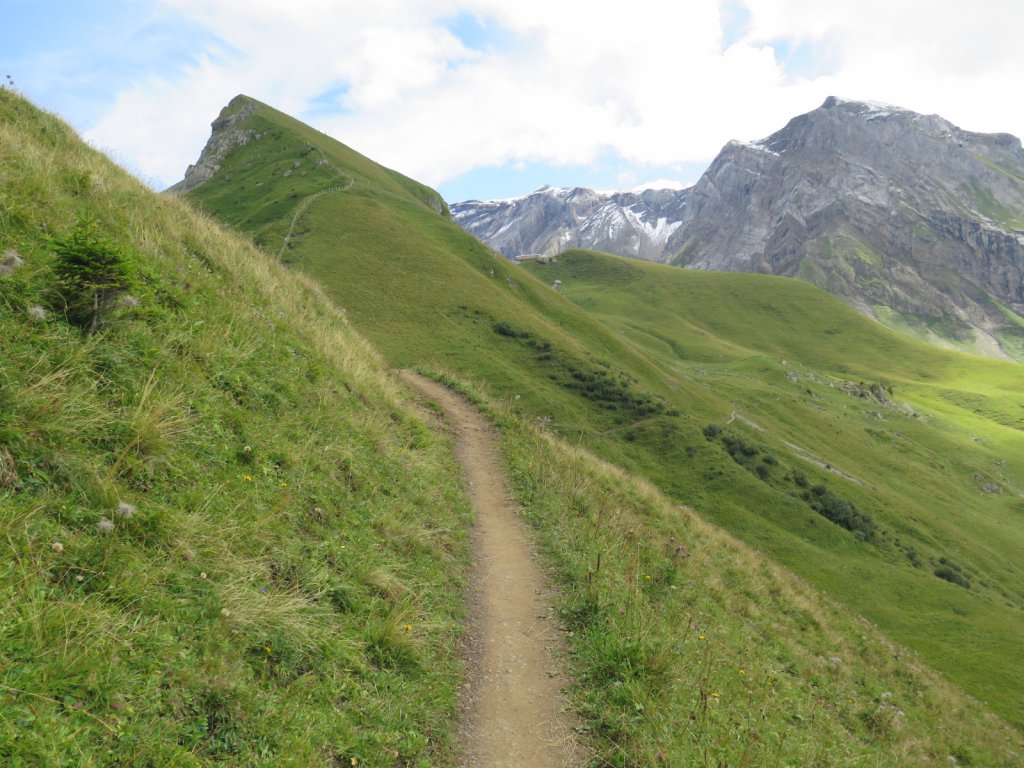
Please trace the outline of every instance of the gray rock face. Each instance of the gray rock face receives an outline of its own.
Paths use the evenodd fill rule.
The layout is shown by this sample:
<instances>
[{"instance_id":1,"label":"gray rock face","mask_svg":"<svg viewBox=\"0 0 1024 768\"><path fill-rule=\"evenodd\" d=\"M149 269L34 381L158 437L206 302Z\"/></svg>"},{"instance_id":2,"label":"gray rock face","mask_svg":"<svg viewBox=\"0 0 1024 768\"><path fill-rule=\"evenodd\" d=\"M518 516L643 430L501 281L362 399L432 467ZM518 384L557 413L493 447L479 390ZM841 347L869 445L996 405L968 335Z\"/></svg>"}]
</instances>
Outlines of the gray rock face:
<instances>
[{"instance_id":1,"label":"gray rock face","mask_svg":"<svg viewBox=\"0 0 1024 768\"><path fill-rule=\"evenodd\" d=\"M464 228L508 257L531 253L552 254L573 248L587 248L652 260L662 260L669 239L679 226L686 193L673 190L654 190L605 194L582 188L568 189L545 187L525 197L503 201L468 201L451 206L452 217Z\"/></svg>"},{"instance_id":2,"label":"gray rock face","mask_svg":"<svg viewBox=\"0 0 1024 768\"><path fill-rule=\"evenodd\" d=\"M183 195L212 178L220 169L222 161L232 149L259 138L255 131L236 128L239 124L259 109L260 105L244 96L237 96L223 109L218 117L211 125L212 130L211 137L203 149L197 162L188 166L183 180L164 190L170 194Z\"/></svg>"},{"instance_id":3,"label":"gray rock face","mask_svg":"<svg viewBox=\"0 0 1024 768\"><path fill-rule=\"evenodd\" d=\"M803 278L833 292L870 315L916 326L921 333L975 345L979 351L1020 355L1020 332L998 304L1017 313L1024 312L1024 157L1019 139L1005 134L985 135L963 131L940 117L922 115L895 107L829 98L820 109L793 119L785 128L760 142L728 144L691 191L680 228L667 245L666 261L691 268L762 272Z\"/></svg>"},{"instance_id":4,"label":"gray rock face","mask_svg":"<svg viewBox=\"0 0 1024 768\"><path fill-rule=\"evenodd\" d=\"M600 195L584 190L544 190L512 202L455 204L452 210L459 223L508 256L524 252L556 253L571 247L591 248L699 269L760 272L803 278L837 295L869 315L924 336L952 341L990 353L1024 357L1024 330L1006 311L1024 314L1024 153L1020 140L1007 134L981 134L964 131L938 116L927 116L891 106L829 98L820 108L791 120L783 129L756 143L729 142L694 187L680 192L658 192L652 196ZM634 221L657 230L659 237L648 237Z\"/></svg>"}]
</instances>

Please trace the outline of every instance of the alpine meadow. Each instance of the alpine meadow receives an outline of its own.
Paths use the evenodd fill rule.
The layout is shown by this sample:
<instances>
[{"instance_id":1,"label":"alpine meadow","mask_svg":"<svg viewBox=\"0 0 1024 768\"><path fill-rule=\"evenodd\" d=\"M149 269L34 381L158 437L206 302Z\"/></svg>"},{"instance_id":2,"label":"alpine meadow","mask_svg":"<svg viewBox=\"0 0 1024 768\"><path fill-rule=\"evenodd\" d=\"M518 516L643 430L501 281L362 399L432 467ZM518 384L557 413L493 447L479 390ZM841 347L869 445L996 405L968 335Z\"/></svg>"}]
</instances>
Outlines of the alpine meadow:
<instances>
[{"instance_id":1,"label":"alpine meadow","mask_svg":"<svg viewBox=\"0 0 1024 768\"><path fill-rule=\"evenodd\" d=\"M942 349L889 330L811 284L775 276L691 271L578 249L520 266L457 227L440 195L253 98L237 96L218 117L207 149L171 194L156 194L79 139L69 127L7 88L0 93L0 542L0 763L13 766L450 766L462 764L460 693L470 677L473 507L440 409L402 384L398 369L413 369L464 395L496 426L517 514L527 523L551 586L579 743L592 766L1019 766L1024 758L1024 580L1024 371L1019 364Z\"/></svg>"}]
</instances>

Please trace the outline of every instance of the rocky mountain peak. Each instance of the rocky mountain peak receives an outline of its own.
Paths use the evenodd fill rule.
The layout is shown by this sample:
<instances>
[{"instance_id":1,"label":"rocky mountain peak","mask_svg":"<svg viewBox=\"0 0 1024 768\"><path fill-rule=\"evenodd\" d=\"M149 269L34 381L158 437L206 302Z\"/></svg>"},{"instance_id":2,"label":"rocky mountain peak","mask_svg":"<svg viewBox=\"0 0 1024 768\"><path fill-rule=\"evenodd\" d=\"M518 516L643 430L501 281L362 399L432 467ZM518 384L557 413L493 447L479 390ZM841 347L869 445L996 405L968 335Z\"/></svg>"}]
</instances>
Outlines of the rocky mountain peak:
<instances>
[{"instance_id":1,"label":"rocky mountain peak","mask_svg":"<svg viewBox=\"0 0 1024 768\"><path fill-rule=\"evenodd\" d=\"M185 194L211 178L219 171L224 158L233 149L259 137L258 132L243 129L239 126L250 116L263 107L261 103L251 98L241 94L234 97L211 124L211 136L201 153L196 163L188 166L183 180L169 187L166 191L172 194Z\"/></svg>"},{"instance_id":2,"label":"rocky mountain peak","mask_svg":"<svg viewBox=\"0 0 1024 768\"><path fill-rule=\"evenodd\" d=\"M782 129L756 142L728 141L696 185L688 190L614 194L545 192L500 204L455 204L452 209L457 222L510 257L522 252L555 253L575 246L703 269L763 272L805 279L833 292L867 314L923 337L991 353L1024 358L1024 152L1017 136L968 132L937 115L925 115L893 105L830 96L820 107L790 120Z\"/></svg>"}]
</instances>

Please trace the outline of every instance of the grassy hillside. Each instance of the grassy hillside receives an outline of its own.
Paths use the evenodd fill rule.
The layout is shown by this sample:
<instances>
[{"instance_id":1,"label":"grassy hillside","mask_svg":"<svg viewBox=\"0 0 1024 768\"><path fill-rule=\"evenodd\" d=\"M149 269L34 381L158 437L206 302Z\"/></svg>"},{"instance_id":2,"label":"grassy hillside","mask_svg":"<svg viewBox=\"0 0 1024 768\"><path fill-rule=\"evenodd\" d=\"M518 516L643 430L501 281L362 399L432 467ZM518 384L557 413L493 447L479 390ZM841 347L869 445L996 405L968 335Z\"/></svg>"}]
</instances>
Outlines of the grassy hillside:
<instances>
[{"instance_id":1,"label":"grassy hillside","mask_svg":"<svg viewBox=\"0 0 1024 768\"><path fill-rule=\"evenodd\" d=\"M886 331L815 288L793 281L756 276L691 273L589 254L570 254L551 267L532 265L535 277L489 252L421 200L400 197L366 179L282 217L296 223L283 258L318 279L351 319L396 365L443 366L486 382L498 396L513 398L522 415L640 475L863 614L1016 724L1024 724L1024 670L1017 664L1024 623L1024 586L1019 569L1023 548L1020 367L941 351ZM350 175L345 147L323 136L307 137L340 175ZM221 211L201 187L192 194L197 202L230 221L244 221L249 213L241 196ZM260 177L261 190L279 186L270 168L285 167L292 156L274 157ZM264 150L258 141L238 152L254 157ZM560 293L548 287L557 278L565 283Z\"/></svg>"},{"instance_id":2,"label":"grassy hillside","mask_svg":"<svg viewBox=\"0 0 1024 768\"><path fill-rule=\"evenodd\" d=\"M355 184L371 186L392 202L416 203L447 213L446 205L437 193L425 186L381 166L308 126L268 106L244 96L238 96L222 111L221 118L228 118L247 109L259 108L246 118L240 130L253 137L226 156L218 174L191 193L191 197L218 213L219 218L251 233L256 243L278 251L291 229L296 209L316 194L339 192Z\"/></svg>"},{"instance_id":3,"label":"grassy hillside","mask_svg":"<svg viewBox=\"0 0 1024 768\"><path fill-rule=\"evenodd\" d=\"M647 351L680 386L700 384L728 403L727 410L704 414L722 433L706 441L744 470L755 495L745 509L726 503L720 485L736 483L711 471L687 479L681 474L661 481L702 511L880 624L894 637L918 649L932 663L1020 723L1022 680L1008 681L1003 663L1013 657L1023 619L1024 587L1019 566L1024 554L1024 502L1024 370L1021 365L939 351L889 332L800 281L679 270L592 253L563 254L555 265L530 267L549 281L561 280L561 292ZM804 503L808 488L822 482L875 524L868 542L826 524ZM735 439L759 452L750 457L728 444Z\"/></svg>"},{"instance_id":4,"label":"grassy hillside","mask_svg":"<svg viewBox=\"0 0 1024 768\"><path fill-rule=\"evenodd\" d=\"M440 377L468 394L498 422L524 516L535 528L544 554L562 588L559 610L567 626L574 677L573 695L595 749L594 765L631 766L900 766L941 764L1011 766L1021 763L1022 735L988 713L989 709L940 678L913 653L884 639L873 624L822 596L820 592L642 481L522 419L515 400L497 401L486 394L487 386L441 373Z\"/></svg>"},{"instance_id":5,"label":"grassy hillside","mask_svg":"<svg viewBox=\"0 0 1024 768\"><path fill-rule=\"evenodd\" d=\"M453 651L463 617L469 513L447 445L424 427L377 356L315 287L175 200L159 198L83 143L63 124L0 88L0 372L0 763L6 766L437 765L450 763L461 666ZM75 242L99 255L117 253L130 259L131 286L105 311L103 327L90 334L66 322L58 256Z\"/></svg>"},{"instance_id":6,"label":"grassy hillside","mask_svg":"<svg viewBox=\"0 0 1024 768\"><path fill-rule=\"evenodd\" d=\"M11 766L292 765L444 765L453 763L452 728L461 670L453 652L463 609L468 514L448 447L410 408L374 352L350 328L343 314L373 319L369 305L340 314L314 286L176 202L155 196L79 141L65 125L0 89L0 475L0 595L0 759ZM627 365L656 372L656 359L620 340L571 304L474 246L458 245L480 282L451 267L479 303L454 308L449 324L478 346L448 359L492 361L493 383L455 381L499 421L520 502L563 589L560 610L570 630L575 702L583 714L596 765L904 765L938 762L1013 767L1024 749L1020 735L853 615L662 494L557 438L558 424L533 416L542 399L587 427L642 412L682 420L637 381L572 375ZM105 304L101 328L88 334L66 322L61 256L74 244L130 259L128 292ZM423 229L423 253L464 237L446 226L426 227L445 220L411 199L405 215ZM401 311L388 315L395 357L413 358L436 326L399 325ZM520 399L488 396L527 382L514 360L557 374ZM502 320L483 314L499 296L519 312ZM607 355L606 365L583 370L590 345Z\"/></svg>"}]
</instances>

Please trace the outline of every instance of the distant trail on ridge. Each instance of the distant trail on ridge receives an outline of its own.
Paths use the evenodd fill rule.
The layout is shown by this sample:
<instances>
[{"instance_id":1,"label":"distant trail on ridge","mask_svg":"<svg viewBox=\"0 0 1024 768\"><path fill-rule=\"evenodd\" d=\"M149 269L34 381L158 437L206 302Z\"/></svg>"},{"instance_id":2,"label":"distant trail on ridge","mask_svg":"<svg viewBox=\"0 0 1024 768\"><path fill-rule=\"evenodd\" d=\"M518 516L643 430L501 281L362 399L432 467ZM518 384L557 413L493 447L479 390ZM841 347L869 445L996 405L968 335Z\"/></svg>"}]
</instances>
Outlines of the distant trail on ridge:
<instances>
[{"instance_id":1,"label":"distant trail on ridge","mask_svg":"<svg viewBox=\"0 0 1024 768\"><path fill-rule=\"evenodd\" d=\"M303 199L297 207L290 224L287 234L284 236L282 245L277 256L279 260L283 257L285 251L289 243L295 227L300 217L314 201L327 194L348 191L354 186L354 179L348 178L346 184L333 186L310 195Z\"/></svg>"},{"instance_id":2,"label":"distant trail on ridge","mask_svg":"<svg viewBox=\"0 0 1024 768\"><path fill-rule=\"evenodd\" d=\"M551 608L540 567L535 562L526 525L517 517L497 455L495 429L475 407L440 384L405 370L402 378L429 399L442 406L456 434L456 455L463 467L476 513L473 537L474 563L470 601L471 612L467 649L470 681L463 695L462 758L459 764L466 768L566 768L585 764L584 753L576 738L574 717L566 712L567 702L561 690L566 681L552 649L559 647L560 635L549 614Z\"/></svg>"}]
</instances>

